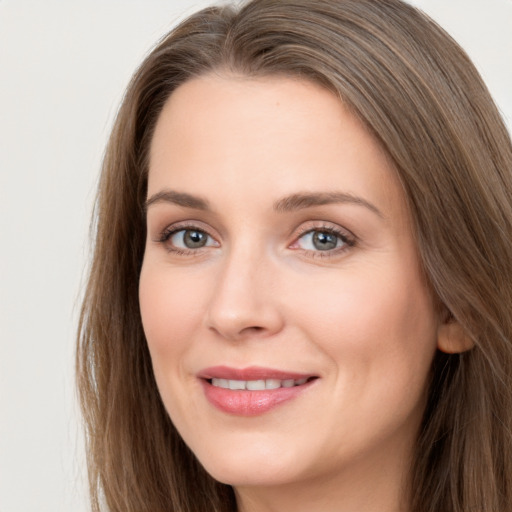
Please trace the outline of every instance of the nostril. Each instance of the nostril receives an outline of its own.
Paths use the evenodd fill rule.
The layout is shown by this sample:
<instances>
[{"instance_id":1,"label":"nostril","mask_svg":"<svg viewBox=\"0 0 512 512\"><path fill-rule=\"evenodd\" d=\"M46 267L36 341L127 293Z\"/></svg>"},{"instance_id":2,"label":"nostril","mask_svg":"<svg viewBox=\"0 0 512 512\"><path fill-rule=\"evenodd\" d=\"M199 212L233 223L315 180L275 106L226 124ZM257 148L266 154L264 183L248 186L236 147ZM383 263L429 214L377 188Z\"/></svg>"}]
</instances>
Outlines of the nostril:
<instances>
[{"instance_id":1,"label":"nostril","mask_svg":"<svg viewBox=\"0 0 512 512\"><path fill-rule=\"evenodd\" d=\"M242 334L255 334L260 333L265 331L265 328L261 326L252 326L244 328L239 332Z\"/></svg>"}]
</instances>

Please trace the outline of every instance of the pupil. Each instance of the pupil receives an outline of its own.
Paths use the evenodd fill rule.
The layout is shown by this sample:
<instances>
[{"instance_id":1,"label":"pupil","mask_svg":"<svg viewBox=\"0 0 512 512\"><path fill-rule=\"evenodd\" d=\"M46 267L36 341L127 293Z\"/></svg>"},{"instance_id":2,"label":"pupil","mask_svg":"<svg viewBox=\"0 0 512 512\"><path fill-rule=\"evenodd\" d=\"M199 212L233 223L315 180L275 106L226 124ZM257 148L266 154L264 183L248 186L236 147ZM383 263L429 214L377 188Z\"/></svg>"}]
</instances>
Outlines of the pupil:
<instances>
[{"instance_id":1,"label":"pupil","mask_svg":"<svg viewBox=\"0 0 512 512\"><path fill-rule=\"evenodd\" d=\"M331 233L325 232L315 232L313 236L313 244L316 249L321 250L328 250L336 248L337 242L337 236Z\"/></svg>"},{"instance_id":2,"label":"pupil","mask_svg":"<svg viewBox=\"0 0 512 512\"><path fill-rule=\"evenodd\" d=\"M203 247L206 243L207 237L206 239L206 234L200 231L187 230L184 235L184 244L189 248L198 248Z\"/></svg>"}]
</instances>

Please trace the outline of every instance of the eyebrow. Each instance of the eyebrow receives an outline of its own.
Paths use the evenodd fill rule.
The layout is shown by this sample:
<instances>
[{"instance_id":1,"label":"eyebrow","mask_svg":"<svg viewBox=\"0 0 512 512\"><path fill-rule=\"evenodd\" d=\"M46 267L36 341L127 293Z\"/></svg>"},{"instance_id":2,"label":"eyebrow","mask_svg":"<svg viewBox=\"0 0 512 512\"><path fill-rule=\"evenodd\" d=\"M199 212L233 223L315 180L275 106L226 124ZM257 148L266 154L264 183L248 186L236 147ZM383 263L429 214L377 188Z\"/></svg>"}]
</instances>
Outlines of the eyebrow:
<instances>
[{"instance_id":1,"label":"eyebrow","mask_svg":"<svg viewBox=\"0 0 512 512\"><path fill-rule=\"evenodd\" d=\"M352 204L365 207L380 217L384 218L383 214L375 205L361 197L349 193L341 192L321 192L317 193L299 193L290 195L277 201L274 205L274 210L278 212L289 212L319 206L338 203L345 204Z\"/></svg>"},{"instance_id":2,"label":"eyebrow","mask_svg":"<svg viewBox=\"0 0 512 512\"><path fill-rule=\"evenodd\" d=\"M384 216L378 208L370 202L360 197L349 193L341 192L320 192L316 193L296 193L280 199L274 203L273 208L277 213L284 213L296 211L318 206L340 203L343 204L352 204L365 207L366 208L380 217L384 219ZM209 202L204 198L186 193L169 190L163 190L154 194L145 201L143 208L146 213L151 205L159 203L170 203L182 207L206 211L211 210Z\"/></svg>"},{"instance_id":3,"label":"eyebrow","mask_svg":"<svg viewBox=\"0 0 512 512\"><path fill-rule=\"evenodd\" d=\"M163 190L156 193L146 200L143 207L145 213L151 205L159 203L170 203L182 207L200 210L210 210L209 202L203 198L189 194L170 190Z\"/></svg>"}]
</instances>

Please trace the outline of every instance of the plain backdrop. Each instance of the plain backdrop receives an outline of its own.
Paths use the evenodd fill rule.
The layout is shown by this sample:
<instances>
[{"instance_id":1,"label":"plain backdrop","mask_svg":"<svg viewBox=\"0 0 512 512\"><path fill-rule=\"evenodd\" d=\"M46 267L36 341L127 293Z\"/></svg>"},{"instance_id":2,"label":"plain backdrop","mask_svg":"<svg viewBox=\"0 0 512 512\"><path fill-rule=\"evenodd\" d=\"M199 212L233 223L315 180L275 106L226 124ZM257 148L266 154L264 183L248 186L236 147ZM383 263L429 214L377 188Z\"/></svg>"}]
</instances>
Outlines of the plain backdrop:
<instances>
[{"instance_id":1,"label":"plain backdrop","mask_svg":"<svg viewBox=\"0 0 512 512\"><path fill-rule=\"evenodd\" d=\"M73 378L74 339L84 270L89 255L88 226L103 149L120 99L133 70L156 41L182 17L211 2L192 0L118 0L114 1L34 0L0 0L0 447L0 512L85 512L87 508L85 466ZM470 54L488 84L510 128L512 124L512 0L414 0L414 4L426 11L452 34Z\"/></svg>"}]
</instances>

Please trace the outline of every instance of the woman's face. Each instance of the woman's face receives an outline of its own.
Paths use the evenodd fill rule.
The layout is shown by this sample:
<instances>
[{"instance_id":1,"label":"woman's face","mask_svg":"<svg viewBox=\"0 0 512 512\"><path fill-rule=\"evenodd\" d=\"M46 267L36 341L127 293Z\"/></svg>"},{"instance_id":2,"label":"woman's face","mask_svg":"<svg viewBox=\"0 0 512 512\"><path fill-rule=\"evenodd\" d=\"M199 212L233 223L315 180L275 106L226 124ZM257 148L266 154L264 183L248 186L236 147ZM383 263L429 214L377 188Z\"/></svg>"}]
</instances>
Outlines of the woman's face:
<instances>
[{"instance_id":1,"label":"woman's face","mask_svg":"<svg viewBox=\"0 0 512 512\"><path fill-rule=\"evenodd\" d=\"M332 93L307 82L284 78L250 79L211 75L186 82L172 94L159 118L150 151L147 215L148 235L140 281L140 301L143 323L157 382L165 407L182 437L208 471L218 480L237 486L267 486L359 475L373 467L391 475L403 471L422 416L430 366L436 347L438 324L432 298L421 272L402 191L390 161L377 142Z\"/></svg>"}]
</instances>

